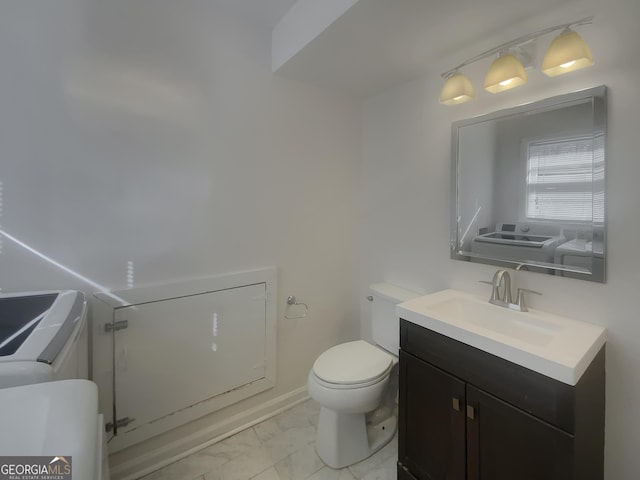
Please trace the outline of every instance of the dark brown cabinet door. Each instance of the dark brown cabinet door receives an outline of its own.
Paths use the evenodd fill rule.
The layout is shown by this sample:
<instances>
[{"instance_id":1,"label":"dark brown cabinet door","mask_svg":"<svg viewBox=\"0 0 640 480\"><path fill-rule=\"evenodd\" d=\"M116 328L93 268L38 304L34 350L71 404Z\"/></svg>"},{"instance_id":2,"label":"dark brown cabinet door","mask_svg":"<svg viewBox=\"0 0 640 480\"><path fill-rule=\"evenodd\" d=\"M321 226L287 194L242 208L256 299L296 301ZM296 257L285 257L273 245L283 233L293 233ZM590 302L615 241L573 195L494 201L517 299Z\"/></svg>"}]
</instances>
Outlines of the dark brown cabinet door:
<instances>
[{"instance_id":1,"label":"dark brown cabinet door","mask_svg":"<svg viewBox=\"0 0 640 480\"><path fill-rule=\"evenodd\" d=\"M467 480L571 480L573 467L573 436L554 427L468 384L465 398L470 409L467 418Z\"/></svg>"},{"instance_id":2,"label":"dark brown cabinet door","mask_svg":"<svg viewBox=\"0 0 640 480\"><path fill-rule=\"evenodd\" d=\"M465 440L465 383L433 366L401 351L400 356L400 365L399 462L410 471L419 480L465 480L466 451Z\"/></svg>"},{"instance_id":3,"label":"dark brown cabinet door","mask_svg":"<svg viewBox=\"0 0 640 480\"><path fill-rule=\"evenodd\" d=\"M418 480L406 469L407 468L400 465L398 465L397 472L397 480Z\"/></svg>"}]
</instances>

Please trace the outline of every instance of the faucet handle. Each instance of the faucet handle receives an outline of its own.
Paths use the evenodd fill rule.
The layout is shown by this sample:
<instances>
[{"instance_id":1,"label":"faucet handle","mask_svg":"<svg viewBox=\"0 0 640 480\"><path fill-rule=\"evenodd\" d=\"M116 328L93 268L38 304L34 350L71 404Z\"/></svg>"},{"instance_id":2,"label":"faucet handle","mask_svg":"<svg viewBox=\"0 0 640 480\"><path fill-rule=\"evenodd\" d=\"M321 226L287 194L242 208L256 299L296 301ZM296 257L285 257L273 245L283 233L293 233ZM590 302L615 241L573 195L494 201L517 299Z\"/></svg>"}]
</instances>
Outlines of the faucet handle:
<instances>
[{"instance_id":1,"label":"faucet handle","mask_svg":"<svg viewBox=\"0 0 640 480\"><path fill-rule=\"evenodd\" d=\"M528 311L527 304L526 306L525 292L539 295L543 294L534 290L523 288L518 288L517 291L516 301L516 305L521 309L519 310L524 312Z\"/></svg>"},{"instance_id":2,"label":"faucet handle","mask_svg":"<svg viewBox=\"0 0 640 480\"><path fill-rule=\"evenodd\" d=\"M492 281L484 280L480 280L477 282L491 285L493 285L493 282Z\"/></svg>"}]
</instances>

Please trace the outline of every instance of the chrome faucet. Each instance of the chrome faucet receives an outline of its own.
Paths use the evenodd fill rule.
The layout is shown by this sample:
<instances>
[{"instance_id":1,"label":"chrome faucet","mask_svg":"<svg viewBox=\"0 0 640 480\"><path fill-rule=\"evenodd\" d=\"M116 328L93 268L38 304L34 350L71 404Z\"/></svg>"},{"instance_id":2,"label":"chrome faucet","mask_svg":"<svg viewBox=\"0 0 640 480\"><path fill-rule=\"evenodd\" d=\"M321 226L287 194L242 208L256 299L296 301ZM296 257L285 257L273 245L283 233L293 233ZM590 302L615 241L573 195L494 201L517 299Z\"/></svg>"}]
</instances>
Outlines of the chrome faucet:
<instances>
[{"instance_id":1,"label":"chrome faucet","mask_svg":"<svg viewBox=\"0 0 640 480\"><path fill-rule=\"evenodd\" d=\"M481 283L487 283L492 285L492 290L489 302L492 304L517 311L525 312L528 311L526 301L525 292L541 295L539 292L523 288L518 288L517 291L515 304L513 301L511 290L511 279L509 273L505 270L499 270L494 274L492 282L484 281Z\"/></svg>"},{"instance_id":2,"label":"chrome faucet","mask_svg":"<svg viewBox=\"0 0 640 480\"><path fill-rule=\"evenodd\" d=\"M496 305L503 306L512 303L511 288L511 281L509 273L505 270L498 270L494 275L491 283L492 285L492 293L489 302ZM502 285L502 294L500 291Z\"/></svg>"}]
</instances>

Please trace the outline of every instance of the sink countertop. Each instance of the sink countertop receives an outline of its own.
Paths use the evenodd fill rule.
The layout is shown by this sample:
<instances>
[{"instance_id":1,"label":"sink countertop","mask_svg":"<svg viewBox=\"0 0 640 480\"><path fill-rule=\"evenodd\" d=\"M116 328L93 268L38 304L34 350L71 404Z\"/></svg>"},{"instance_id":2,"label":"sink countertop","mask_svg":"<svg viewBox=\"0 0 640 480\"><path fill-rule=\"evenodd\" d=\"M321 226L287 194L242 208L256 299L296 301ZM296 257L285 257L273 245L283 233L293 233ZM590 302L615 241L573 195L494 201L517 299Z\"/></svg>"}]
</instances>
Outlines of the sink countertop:
<instances>
[{"instance_id":1,"label":"sink countertop","mask_svg":"<svg viewBox=\"0 0 640 480\"><path fill-rule=\"evenodd\" d=\"M572 386L576 384L606 340L606 330L600 326L533 309L526 312L519 312L490 304L487 298L455 290L449 289L413 299L398 305L396 311L398 317L527 368Z\"/></svg>"}]
</instances>

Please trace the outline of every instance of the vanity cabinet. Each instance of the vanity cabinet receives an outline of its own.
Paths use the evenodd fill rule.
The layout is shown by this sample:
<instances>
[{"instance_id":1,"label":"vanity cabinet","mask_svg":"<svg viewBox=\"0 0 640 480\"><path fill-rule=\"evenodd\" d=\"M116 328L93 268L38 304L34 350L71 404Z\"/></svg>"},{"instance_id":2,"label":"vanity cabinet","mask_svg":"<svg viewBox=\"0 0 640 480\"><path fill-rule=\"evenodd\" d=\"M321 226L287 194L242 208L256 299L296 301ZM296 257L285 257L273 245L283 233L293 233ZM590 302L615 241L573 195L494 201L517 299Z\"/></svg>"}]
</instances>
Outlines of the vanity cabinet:
<instances>
[{"instance_id":1,"label":"vanity cabinet","mask_svg":"<svg viewBox=\"0 0 640 480\"><path fill-rule=\"evenodd\" d=\"M600 351L575 386L568 385L420 326L401 320L399 437L398 478L402 480L594 480L603 478L604 430L604 346Z\"/></svg>"}]
</instances>

